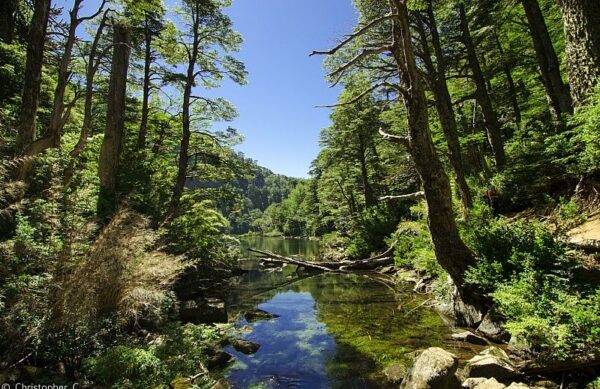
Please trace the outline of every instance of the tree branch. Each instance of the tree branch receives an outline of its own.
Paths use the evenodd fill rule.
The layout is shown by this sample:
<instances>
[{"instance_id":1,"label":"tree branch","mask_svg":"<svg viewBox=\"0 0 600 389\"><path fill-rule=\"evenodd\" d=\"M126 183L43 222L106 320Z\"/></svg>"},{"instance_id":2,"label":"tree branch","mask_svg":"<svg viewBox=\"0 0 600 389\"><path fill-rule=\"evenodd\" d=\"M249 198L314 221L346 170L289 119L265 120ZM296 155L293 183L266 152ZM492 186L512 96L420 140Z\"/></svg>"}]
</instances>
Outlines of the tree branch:
<instances>
[{"instance_id":1,"label":"tree branch","mask_svg":"<svg viewBox=\"0 0 600 389\"><path fill-rule=\"evenodd\" d=\"M314 51L308 56L321 55L330 55L334 54L351 41L367 32L369 29L378 24L395 16L391 13L375 19L370 22L352 34L349 35L341 42L335 47L329 50L323 51Z\"/></svg>"},{"instance_id":2,"label":"tree branch","mask_svg":"<svg viewBox=\"0 0 600 389\"><path fill-rule=\"evenodd\" d=\"M425 195L424 191L420 191L414 193L402 195L397 195L383 196L378 199L380 200L416 200L425 199Z\"/></svg>"},{"instance_id":3,"label":"tree branch","mask_svg":"<svg viewBox=\"0 0 600 389\"><path fill-rule=\"evenodd\" d=\"M335 81L331 85L332 87L337 85L348 69L366 57L370 55L377 55L389 50L391 49L388 45L383 47L367 49L364 49L357 55L348 62L333 72L328 75L328 77L336 77Z\"/></svg>"},{"instance_id":4,"label":"tree branch","mask_svg":"<svg viewBox=\"0 0 600 389\"><path fill-rule=\"evenodd\" d=\"M384 131L382 130L384 129L379 129L379 133L383 138L384 139L392 142L401 144L408 148L410 147L408 137L395 135L394 134L390 134Z\"/></svg>"}]
</instances>

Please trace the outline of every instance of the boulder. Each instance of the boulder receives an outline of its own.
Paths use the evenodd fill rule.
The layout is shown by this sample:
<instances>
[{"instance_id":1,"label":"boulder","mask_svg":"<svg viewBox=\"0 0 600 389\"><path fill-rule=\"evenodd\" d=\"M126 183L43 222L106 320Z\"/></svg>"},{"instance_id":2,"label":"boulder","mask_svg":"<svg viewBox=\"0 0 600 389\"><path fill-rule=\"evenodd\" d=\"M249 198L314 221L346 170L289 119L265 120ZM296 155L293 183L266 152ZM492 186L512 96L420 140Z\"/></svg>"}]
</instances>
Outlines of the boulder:
<instances>
[{"instance_id":1,"label":"boulder","mask_svg":"<svg viewBox=\"0 0 600 389\"><path fill-rule=\"evenodd\" d=\"M499 325L499 319L493 311L488 311L477 328L477 330L488 338L494 341L501 343L507 342L509 340L509 336L507 332Z\"/></svg>"},{"instance_id":2,"label":"boulder","mask_svg":"<svg viewBox=\"0 0 600 389\"><path fill-rule=\"evenodd\" d=\"M452 338L453 340L465 342L480 345L486 345L488 344L487 340L482 337L475 334L469 331L464 331L464 332L452 334Z\"/></svg>"},{"instance_id":3,"label":"boulder","mask_svg":"<svg viewBox=\"0 0 600 389\"><path fill-rule=\"evenodd\" d=\"M495 378L490 378L481 383L480 383L473 388L476 389L503 389L507 386L503 384L498 382Z\"/></svg>"},{"instance_id":4,"label":"boulder","mask_svg":"<svg viewBox=\"0 0 600 389\"><path fill-rule=\"evenodd\" d=\"M403 379L407 372L406 366L400 363L393 363L384 368L383 372L387 380L391 384L399 384Z\"/></svg>"},{"instance_id":5,"label":"boulder","mask_svg":"<svg viewBox=\"0 0 600 389\"><path fill-rule=\"evenodd\" d=\"M450 389L458 386L455 375L458 365L458 360L456 356L440 348L434 347L427 349L420 354L408 372L400 387L407 389Z\"/></svg>"},{"instance_id":6,"label":"boulder","mask_svg":"<svg viewBox=\"0 0 600 389\"><path fill-rule=\"evenodd\" d=\"M248 355L256 353L260 347L260 345L256 343L252 342L246 340L233 338L229 340L229 342L232 346L237 351Z\"/></svg>"},{"instance_id":7,"label":"boulder","mask_svg":"<svg viewBox=\"0 0 600 389\"><path fill-rule=\"evenodd\" d=\"M203 299L189 300L182 302L179 310L180 318L183 322L197 324L204 323L202 324L217 323L226 323L228 319L224 301L214 298L209 298L207 299Z\"/></svg>"},{"instance_id":8,"label":"boulder","mask_svg":"<svg viewBox=\"0 0 600 389\"><path fill-rule=\"evenodd\" d=\"M278 318L279 316L275 314L272 314L263 310L256 308L253 309L244 313L244 317L247 322L254 322L262 320L269 320L274 318Z\"/></svg>"},{"instance_id":9,"label":"boulder","mask_svg":"<svg viewBox=\"0 0 600 389\"><path fill-rule=\"evenodd\" d=\"M523 383L519 383L513 382L506 388L509 389L531 389L529 386Z\"/></svg>"},{"instance_id":10,"label":"boulder","mask_svg":"<svg viewBox=\"0 0 600 389\"><path fill-rule=\"evenodd\" d=\"M472 358L467 362L464 369L464 373L466 377L479 377L503 379L512 377L518 374L518 370L513 364L506 353L502 350L496 347L490 347Z\"/></svg>"},{"instance_id":11,"label":"boulder","mask_svg":"<svg viewBox=\"0 0 600 389\"><path fill-rule=\"evenodd\" d=\"M220 350L218 351L211 352L207 361L206 365L209 370L226 366L233 358L233 356L226 352Z\"/></svg>"},{"instance_id":12,"label":"boulder","mask_svg":"<svg viewBox=\"0 0 600 389\"><path fill-rule=\"evenodd\" d=\"M477 385L487 381L487 378L479 377L477 378L469 378L465 380L462 384L462 388L470 389L474 389Z\"/></svg>"}]
</instances>

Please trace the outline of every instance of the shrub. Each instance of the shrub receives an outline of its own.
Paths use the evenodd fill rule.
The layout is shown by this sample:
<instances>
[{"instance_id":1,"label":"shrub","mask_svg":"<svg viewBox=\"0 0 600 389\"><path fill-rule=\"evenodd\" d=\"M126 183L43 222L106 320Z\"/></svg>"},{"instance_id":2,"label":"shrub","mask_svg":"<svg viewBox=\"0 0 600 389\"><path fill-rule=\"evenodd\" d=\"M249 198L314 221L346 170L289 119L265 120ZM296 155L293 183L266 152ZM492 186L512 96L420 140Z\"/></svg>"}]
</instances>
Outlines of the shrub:
<instances>
[{"instance_id":1,"label":"shrub","mask_svg":"<svg viewBox=\"0 0 600 389\"><path fill-rule=\"evenodd\" d=\"M574 262L566 253L566 247L555 239L551 232L540 223L521 220L511 221L503 217L495 219L485 215L478 218L474 213L470 226L464 229L464 237L468 244L474 251L477 257L477 265L470 270L467 275L467 282L477 285L487 292L492 292L497 284L508 281L513 277L525 271L532 271L534 275L548 274L565 279L569 277L574 266Z\"/></svg>"},{"instance_id":2,"label":"shrub","mask_svg":"<svg viewBox=\"0 0 600 389\"><path fill-rule=\"evenodd\" d=\"M190 376L199 372L206 361L206 350L219 339L221 333L215 328L210 326L187 324L182 326L178 323L170 323L163 331L161 335L149 345L121 345L108 349L100 355L86 360L84 366L93 379L94 383L113 388L142 389L158 387L165 387L176 378ZM209 378L199 382L199 386L209 383Z\"/></svg>"},{"instance_id":3,"label":"shrub","mask_svg":"<svg viewBox=\"0 0 600 389\"><path fill-rule=\"evenodd\" d=\"M566 282L548 275L541 280L532 271L527 271L511 281L500 285L492 295L500 313L504 315L507 320L506 327L511 334L526 340L535 350L541 352L543 356L561 359L565 359L577 354L584 354L596 351L600 345L600 289L587 296L572 290Z\"/></svg>"}]
</instances>

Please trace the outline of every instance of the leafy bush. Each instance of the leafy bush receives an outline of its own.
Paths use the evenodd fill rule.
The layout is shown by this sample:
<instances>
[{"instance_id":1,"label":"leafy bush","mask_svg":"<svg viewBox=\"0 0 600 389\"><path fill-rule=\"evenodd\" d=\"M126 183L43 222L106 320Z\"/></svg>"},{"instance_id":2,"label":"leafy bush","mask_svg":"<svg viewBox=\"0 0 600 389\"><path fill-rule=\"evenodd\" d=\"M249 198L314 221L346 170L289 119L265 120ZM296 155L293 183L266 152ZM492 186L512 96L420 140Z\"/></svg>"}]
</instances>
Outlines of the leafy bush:
<instances>
[{"instance_id":1,"label":"leafy bush","mask_svg":"<svg viewBox=\"0 0 600 389\"><path fill-rule=\"evenodd\" d=\"M436 259L431 240L426 220L425 204L421 203L411 208L412 216L418 220L412 221L405 221L400 223L397 231L390 240L396 240L396 247L394 251L395 264L406 267L435 276L440 276L445 273Z\"/></svg>"},{"instance_id":2,"label":"leafy bush","mask_svg":"<svg viewBox=\"0 0 600 389\"><path fill-rule=\"evenodd\" d=\"M562 359L568 358L575 354L583 354L595 351L600 347L600 289L586 297L572 290L566 281L547 275L540 280L538 275L531 271L527 271L510 281L501 285L492 294L500 313L504 315L507 319L506 327L511 334L526 340L535 350L541 352L544 356Z\"/></svg>"},{"instance_id":3,"label":"leafy bush","mask_svg":"<svg viewBox=\"0 0 600 389\"><path fill-rule=\"evenodd\" d=\"M486 215L478 216L474 213L471 223L464 231L465 240L477 255L477 265L467 273L467 282L477 285L487 292L493 291L498 283L505 282L526 271L530 271L539 276L547 274L565 279L569 277L574 264L573 259L566 255L566 247L555 239L551 232L540 223L521 220L511 221L503 217L495 219Z\"/></svg>"},{"instance_id":4,"label":"leafy bush","mask_svg":"<svg viewBox=\"0 0 600 389\"><path fill-rule=\"evenodd\" d=\"M206 350L219 339L220 333L215 327L188 324L183 326L178 323L170 323L159 337L148 346L132 345L128 346L120 345L107 350L99 356L86 359L85 368L89 372L95 383L111 388L144 389L158 387L164 387L178 377L184 377L196 374L201 370L202 364L206 362ZM208 384L208 378L204 382L200 381L198 385Z\"/></svg>"},{"instance_id":5,"label":"leafy bush","mask_svg":"<svg viewBox=\"0 0 600 389\"><path fill-rule=\"evenodd\" d=\"M172 245L172 249L177 253L181 254L186 253L190 258L199 259L205 259L214 258L216 251L215 249L220 246L220 242L224 235L222 231L228 226L228 222L214 207L211 201L205 200L197 202L189 196L182 198L182 204L181 208L184 210L173 222L168 232Z\"/></svg>"}]
</instances>

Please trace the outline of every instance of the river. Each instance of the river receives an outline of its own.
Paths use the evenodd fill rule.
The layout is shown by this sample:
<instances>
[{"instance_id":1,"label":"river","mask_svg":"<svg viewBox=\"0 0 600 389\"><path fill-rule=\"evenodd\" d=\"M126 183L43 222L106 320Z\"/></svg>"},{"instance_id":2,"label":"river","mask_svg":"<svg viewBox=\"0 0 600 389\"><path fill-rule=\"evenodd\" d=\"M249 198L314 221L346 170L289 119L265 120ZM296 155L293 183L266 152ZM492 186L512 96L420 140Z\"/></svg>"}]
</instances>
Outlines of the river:
<instances>
[{"instance_id":1,"label":"river","mask_svg":"<svg viewBox=\"0 0 600 389\"><path fill-rule=\"evenodd\" d=\"M425 307L419 307L427 297L412 292L410 285L399 289L393 289L376 279L366 275L332 273L320 274L296 272L294 265L276 269L260 268L258 261L246 250L248 260L243 262L247 272L240 277L235 287L230 290L227 303L230 314L234 315L241 337L261 345L259 351L250 356L237 352L230 345L225 350L235 356L235 362L226 372L226 378L234 388L376 388L391 387L382 371L392 364L408 364L415 351L432 346L442 346L448 343L450 330L435 311ZM319 242L313 240L252 237L244 239L243 246L275 252L279 254L307 259L318 257L320 253ZM249 323L236 313L255 307L280 316L278 318Z\"/></svg>"}]
</instances>

